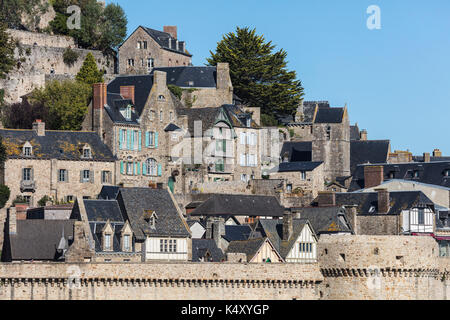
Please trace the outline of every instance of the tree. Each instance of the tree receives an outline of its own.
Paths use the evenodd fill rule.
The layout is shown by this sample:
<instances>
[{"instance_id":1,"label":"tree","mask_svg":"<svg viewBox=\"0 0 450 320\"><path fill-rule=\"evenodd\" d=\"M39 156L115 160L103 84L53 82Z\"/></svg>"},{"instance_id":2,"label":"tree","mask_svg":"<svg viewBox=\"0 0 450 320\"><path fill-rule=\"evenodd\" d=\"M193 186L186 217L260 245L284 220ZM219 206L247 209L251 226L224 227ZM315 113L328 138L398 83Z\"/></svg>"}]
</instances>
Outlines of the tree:
<instances>
[{"instance_id":1,"label":"tree","mask_svg":"<svg viewBox=\"0 0 450 320\"><path fill-rule=\"evenodd\" d=\"M296 71L287 71L287 53L283 49L274 52L275 47L271 41L267 42L263 36L257 35L255 29L237 27L236 32L227 33L218 44L215 53L211 52L211 57L207 59L208 64L213 66L220 62L227 62L230 66L230 74L235 94L241 98L245 104L261 107L262 118L270 122L274 119L274 114L293 114L301 100L304 91L300 80L296 80Z\"/></svg>"},{"instance_id":2,"label":"tree","mask_svg":"<svg viewBox=\"0 0 450 320\"><path fill-rule=\"evenodd\" d=\"M10 195L10 190L8 186L4 185L0 185L0 209L4 207L6 203L9 199Z\"/></svg>"},{"instance_id":3,"label":"tree","mask_svg":"<svg viewBox=\"0 0 450 320\"><path fill-rule=\"evenodd\" d=\"M43 103L38 102L30 103L28 99L24 98L22 102L17 103L9 105L3 107L3 123L6 128L19 129L31 129L33 122L37 119L41 119L46 122L48 118L48 110Z\"/></svg>"},{"instance_id":4,"label":"tree","mask_svg":"<svg viewBox=\"0 0 450 320\"><path fill-rule=\"evenodd\" d=\"M0 23L0 79L4 79L10 70L15 66L17 62L14 56L15 44L13 40L6 31L7 27L6 23Z\"/></svg>"},{"instance_id":5,"label":"tree","mask_svg":"<svg viewBox=\"0 0 450 320\"><path fill-rule=\"evenodd\" d=\"M112 50L114 50L125 40L127 33L127 27L128 21L125 14L124 10L120 6L116 4L109 4L105 9L103 13L103 21L100 26L101 36L99 40L99 49L105 52L112 53Z\"/></svg>"},{"instance_id":6,"label":"tree","mask_svg":"<svg viewBox=\"0 0 450 320\"><path fill-rule=\"evenodd\" d=\"M9 28L18 29L35 29L39 22L40 16L45 13L48 9L48 4L46 1L38 0L0 0L0 20L6 23Z\"/></svg>"},{"instance_id":7,"label":"tree","mask_svg":"<svg viewBox=\"0 0 450 320\"><path fill-rule=\"evenodd\" d=\"M80 70L76 76L76 81L84 83L90 85L97 83L103 82L103 74L100 70L99 72L94 56L89 52L86 57Z\"/></svg>"},{"instance_id":8,"label":"tree","mask_svg":"<svg viewBox=\"0 0 450 320\"><path fill-rule=\"evenodd\" d=\"M32 103L42 103L48 110L48 116L46 122L50 130L81 130L82 123L87 113L89 103L92 97L92 91L91 86L81 82L67 80L62 82L54 81L48 83L45 88L35 90L32 94L30 101Z\"/></svg>"}]
</instances>

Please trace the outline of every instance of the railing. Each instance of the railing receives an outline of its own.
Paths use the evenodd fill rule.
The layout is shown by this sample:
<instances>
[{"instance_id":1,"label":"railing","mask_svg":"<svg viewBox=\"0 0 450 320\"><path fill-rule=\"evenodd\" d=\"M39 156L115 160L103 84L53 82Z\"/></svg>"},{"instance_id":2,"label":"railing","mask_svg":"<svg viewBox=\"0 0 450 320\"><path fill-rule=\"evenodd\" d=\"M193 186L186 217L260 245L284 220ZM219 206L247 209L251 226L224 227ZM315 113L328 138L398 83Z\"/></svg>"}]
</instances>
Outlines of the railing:
<instances>
[{"instance_id":1,"label":"railing","mask_svg":"<svg viewBox=\"0 0 450 320\"><path fill-rule=\"evenodd\" d=\"M36 189L36 182L33 180L21 180L20 184L20 188L21 192L26 191L35 191Z\"/></svg>"}]
</instances>

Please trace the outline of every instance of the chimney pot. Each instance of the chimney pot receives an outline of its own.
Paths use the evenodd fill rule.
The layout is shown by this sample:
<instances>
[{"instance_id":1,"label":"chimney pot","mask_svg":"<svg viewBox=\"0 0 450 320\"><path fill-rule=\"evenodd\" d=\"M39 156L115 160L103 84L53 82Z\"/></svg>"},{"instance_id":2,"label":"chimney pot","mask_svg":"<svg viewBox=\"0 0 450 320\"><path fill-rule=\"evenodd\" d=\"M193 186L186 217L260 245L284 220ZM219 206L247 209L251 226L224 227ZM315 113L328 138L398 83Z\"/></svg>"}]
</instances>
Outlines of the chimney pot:
<instances>
[{"instance_id":1,"label":"chimney pot","mask_svg":"<svg viewBox=\"0 0 450 320\"><path fill-rule=\"evenodd\" d=\"M125 99L130 99L134 105L135 101L135 86L121 86L120 89L120 95Z\"/></svg>"},{"instance_id":2,"label":"chimney pot","mask_svg":"<svg viewBox=\"0 0 450 320\"><path fill-rule=\"evenodd\" d=\"M360 140L363 141L367 141L368 134L366 130L364 128L360 133Z\"/></svg>"},{"instance_id":3,"label":"chimney pot","mask_svg":"<svg viewBox=\"0 0 450 320\"><path fill-rule=\"evenodd\" d=\"M164 25L163 30L165 33L169 33L173 39L174 38L177 39L177 26L165 26Z\"/></svg>"},{"instance_id":4,"label":"chimney pot","mask_svg":"<svg viewBox=\"0 0 450 320\"><path fill-rule=\"evenodd\" d=\"M435 149L433 152L433 157L442 157L442 151L441 153L440 149Z\"/></svg>"},{"instance_id":5,"label":"chimney pot","mask_svg":"<svg viewBox=\"0 0 450 320\"><path fill-rule=\"evenodd\" d=\"M41 121L43 120L37 119L32 125L33 130L37 133L38 136L45 136L45 123Z\"/></svg>"},{"instance_id":6,"label":"chimney pot","mask_svg":"<svg viewBox=\"0 0 450 320\"><path fill-rule=\"evenodd\" d=\"M364 187L366 188L370 188L378 186L382 184L384 180L384 170L383 166L365 166L364 169Z\"/></svg>"},{"instance_id":7,"label":"chimney pot","mask_svg":"<svg viewBox=\"0 0 450 320\"><path fill-rule=\"evenodd\" d=\"M425 153L424 152L423 157L425 163L429 163L430 161L430 153Z\"/></svg>"}]
</instances>

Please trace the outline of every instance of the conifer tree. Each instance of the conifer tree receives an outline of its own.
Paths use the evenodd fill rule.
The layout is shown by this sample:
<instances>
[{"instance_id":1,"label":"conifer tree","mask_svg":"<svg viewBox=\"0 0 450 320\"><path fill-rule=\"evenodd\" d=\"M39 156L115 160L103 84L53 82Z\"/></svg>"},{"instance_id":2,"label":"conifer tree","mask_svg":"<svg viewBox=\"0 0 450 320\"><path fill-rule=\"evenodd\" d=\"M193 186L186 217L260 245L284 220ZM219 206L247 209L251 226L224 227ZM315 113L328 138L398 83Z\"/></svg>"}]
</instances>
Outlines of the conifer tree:
<instances>
[{"instance_id":1,"label":"conifer tree","mask_svg":"<svg viewBox=\"0 0 450 320\"><path fill-rule=\"evenodd\" d=\"M215 53L211 52L211 57L207 59L208 64L213 66L220 62L227 62L230 66L230 74L234 89L234 93L247 104L252 106L261 107L262 120L265 124L274 123L274 114L285 115L290 115L294 113L303 95L303 88L300 80L297 80L296 72L287 70L287 53L283 49L274 52L275 47L271 41L267 42L262 35L257 35L255 29L237 27L236 32L227 33L218 44Z\"/></svg>"},{"instance_id":2,"label":"conifer tree","mask_svg":"<svg viewBox=\"0 0 450 320\"><path fill-rule=\"evenodd\" d=\"M103 72L99 71L94 57L92 53L88 53L86 57L80 70L76 76L76 80L79 82L86 83L84 84L92 85L95 83L99 83L104 81L103 76Z\"/></svg>"},{"instance_id":3,"label":"conifer tree","mask_svg":"<svg viewBox=\"0 0 450 320\"><path fill-rule=\"evenodd\" d=\"M0 79L4 79L10 70L15 66L16 62L14 55L15 44L6 31L7 27L6 23L0 23Z\"/></svg>"}]
</instances>

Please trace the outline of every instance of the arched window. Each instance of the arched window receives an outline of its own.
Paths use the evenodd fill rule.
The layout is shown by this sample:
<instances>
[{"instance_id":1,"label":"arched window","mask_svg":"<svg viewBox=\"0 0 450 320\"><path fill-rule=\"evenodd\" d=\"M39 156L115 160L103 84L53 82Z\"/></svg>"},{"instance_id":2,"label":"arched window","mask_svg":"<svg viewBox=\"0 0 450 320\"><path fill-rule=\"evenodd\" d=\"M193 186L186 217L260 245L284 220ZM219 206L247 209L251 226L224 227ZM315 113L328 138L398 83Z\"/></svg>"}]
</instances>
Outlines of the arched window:
<instances>
[{"instance_id":1,"label":"arched window","mask_svg":"<svg viewBox=\"0 0 450 320\"><path fill-rule=\"evenodd\" d=\"M151 158L146 160L146 175L153 176L157 176L158 172L157 171L157 161L154 159Z\"/></svg>"}]
</instances>

